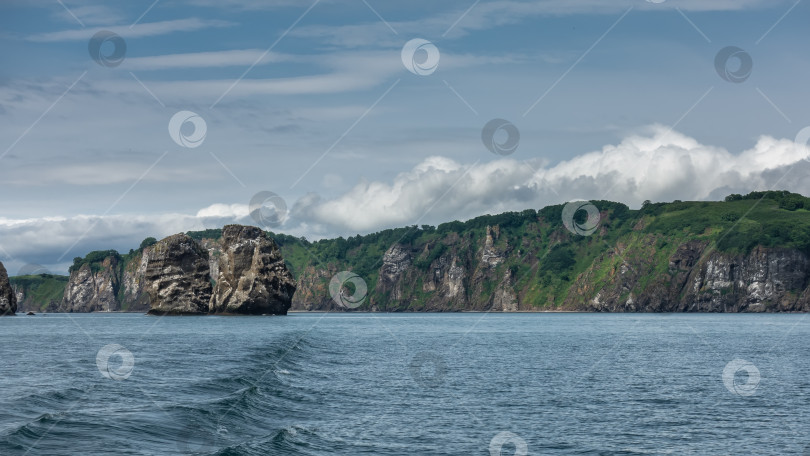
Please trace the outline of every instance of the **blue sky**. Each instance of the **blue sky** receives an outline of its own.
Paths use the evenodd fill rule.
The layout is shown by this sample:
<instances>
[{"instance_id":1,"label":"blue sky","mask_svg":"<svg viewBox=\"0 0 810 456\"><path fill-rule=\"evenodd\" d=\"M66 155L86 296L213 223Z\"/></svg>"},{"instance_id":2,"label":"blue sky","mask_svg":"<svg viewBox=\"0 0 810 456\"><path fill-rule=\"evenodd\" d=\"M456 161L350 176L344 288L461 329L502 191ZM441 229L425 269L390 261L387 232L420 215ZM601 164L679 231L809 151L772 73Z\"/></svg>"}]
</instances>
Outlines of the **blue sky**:
<instances>
[{"instance_id":1,"label":"blue sky","mask_svg":"<svg viewBox=\"0 0 810 456\"><path fill-rule=\"evenodd\" d=\"M564 202L573 198L618 200L636 207L642 200L703 199L774 187L810 194L805 179L807 148L795 138L810 122L805 94L810 67L806 52L810 4L793 0L667 0L659 4L642 0L597 0L393 2L377 0L265 1L243 0L131 1L5 1L0 8L0 193L0 259L12 270L33 262L61 272L72 258L97 248L130 249L146 236L219 226L229 222L255 223L248 215L250 198L265 190L281 195L289 209L281 225L267 228L313 238L369 232L388 227L444 221ZM482 144L481 129L495 117L510 121L520 132L519 148L509 156L494 155ZM415 37L431 42L440 51L438 69L424 76L407 71L400 55L404 44ZM177 144L168 133L169 121L178 111L192 111L205 121L206 137L193 149ZM730 83L719 76L714 57L726 46L738 46L752 59L753 71L743 83ZM116 33L127 45L121 65L110 67L95 63L87 50L91 38L102 29ZM104 56L113 50L110 42L101 46Z\"/></svg>"}]
</instances>

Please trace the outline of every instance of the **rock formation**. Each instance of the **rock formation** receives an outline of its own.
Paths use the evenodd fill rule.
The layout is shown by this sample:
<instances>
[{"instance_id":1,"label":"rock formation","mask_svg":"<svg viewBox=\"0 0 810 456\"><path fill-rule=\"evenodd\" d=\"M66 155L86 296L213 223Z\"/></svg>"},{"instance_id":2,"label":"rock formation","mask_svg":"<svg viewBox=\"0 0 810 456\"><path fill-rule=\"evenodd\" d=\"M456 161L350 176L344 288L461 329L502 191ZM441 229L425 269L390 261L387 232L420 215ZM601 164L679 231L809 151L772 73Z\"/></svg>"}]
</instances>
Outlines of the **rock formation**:
<instances>
[{"instance_id":1,"label":"rock formation","mask_svg":"<svg viewBox=\"0 0 810 456\"><path fill-rule=\"evenodd\" d=\"M66 312L116 311L120 309L116 296L119 287L118 260L112 256L103 260L96 271L90 264L85 264L77 270L72 272L70 279L66 287L60 310Z\"/></svg>"},{"instance_id":2,"label":"rock formation","mask_svg":"<svg viewBox=\"0 0 810 456\"><path fill-rule=\"evenodd\" d=\"M10 285L8 276L5 268L1 262L0 265L0 316L13 315L17 312L17 303L16 294Z\"/></svg>"},{"instance_id":3,"label":"rock formation","mask_svg":"<svg viewBox=\"0 0 810 456\"><path fill-rule=\"evenodd\" d=\"M87 263L72 272L61 301L57 303L51 303L45 308L49 311L62 312L135 311L145 311L149 309L148 297L143 291L143 278L145 270L141 267L143 258L138 254L130 263L122 264L122 257L115 255L105 257L100 263ZM42 306L37 309L43 310Z\"/></svg>"},{"instance_id":4,"label":"rock formation","mask_svg":"<svg viewBox=\"0 0 810 456\"><path fill-rule=\"evenodd\" d=\"M584 236L560 221L565 212L562 205L542 209L483 216L464 222L386 230L368 235L311 242L286 235L276 235L280 248L258 228L234 226L191 234L173 236L151 247L101 261L106 252L95 252L74 263L74 272L64 300L73 311L114 310L113 300L122 310L151 301L154 313L285 313L288 309L318 311L517 311L562 310L616 312L810 312L810 198L773 191L764 201L759 193L720 202L650 203L635 211L620 203L599 200L599 228ZM367 296L355 310L336 304L329 293L330 279L344 271L350 271L366 281ZM288 255L296 283L280 255ZM743 230L734 222L749 213ZM32 288L19 295L29 301Z\"/></svg>"},{"instance_id":5,"label":"rock formation","mask_svg":"<svg viewBox=\"0 0 810 456\"><path fill-rule=\"evenodd\" d=\"M274 241L268 238L262 230L251 226L229 225L224 227L220 243L221 247L217 268L219 272L210 302L209 308L212 313L245 314L286 314L291 305L292 298L296 288L292 275L287 268L279 250Z\"/></svg>"},{"instance_id":6,"label":"rock formation","mask_svg":"<svg viewBox=\"0 0 810 456\"><path fill-rule=\"evenodd\" d=\"M805 253L791 249L758 247L746 255L719 252L700 241L690 241L678 246L669 258L664 271L660 271L660 266L653 258L657 240L651 237L622 252L614 252L596 260L593 265L576 280L578 284L565 300L565 308L589 311L632 312L745 312L810 311L810 259ZM594 280L595 274L608 272L601 281Z\"/></svg>"},{"instance_id":7,"label":"rock formation","mask_svg":"<svg viewBox=\"0 0 810 456\"><path fill-rule=\"evenodd\" d=\"M208 252L194 240L185 234L176 234L160 241L144 250L140 268L144 270L143 289L148 297L150 305L149 314L162 315L207 314L212 290L208 261Z\"/></svg>"}]
</instances>

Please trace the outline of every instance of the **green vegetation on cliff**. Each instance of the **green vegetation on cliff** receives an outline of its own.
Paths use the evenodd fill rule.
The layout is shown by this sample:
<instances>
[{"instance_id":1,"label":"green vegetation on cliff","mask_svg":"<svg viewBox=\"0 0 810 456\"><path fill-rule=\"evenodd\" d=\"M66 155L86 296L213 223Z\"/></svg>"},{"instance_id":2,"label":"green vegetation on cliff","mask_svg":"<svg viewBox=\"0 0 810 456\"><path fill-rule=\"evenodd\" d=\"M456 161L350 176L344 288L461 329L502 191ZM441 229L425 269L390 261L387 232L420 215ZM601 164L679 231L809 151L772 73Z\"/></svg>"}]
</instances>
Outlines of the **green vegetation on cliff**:
<instances>
[{"instance_id":1,"label":"green vegetation on cliff","mask_svg":"<svg viewBox=\"0 0 810 456\"><path fill-rule=\"evenodd\" d=\"M18 303L18 311L24 311L34 310L43 311L51 304L61 300L69 278L66 276L47 274L31 275L10 277L9 280L15 291L23 293L23 300Z\"/></svg>"},{"instance_id":2,"label":"green vegetation on cliff","mask_svg":"<svg viewBox=\"0 0 810 456\"><path fill-rule=\"evenodd\" d=\"M312 241L284 234L268 233L277 243L288 266L300 285L296 295L299 308L325 309L331 305L327 287L329 279L338 271L349 270L361 276L368 284L369 298L361 309L396 310L486 310L496 302L519 301L521 308L578 308L585 296L592 296L616 286L619 274L633 277L614 291L612 300L631 300L672 284L678 272L672 269L672 261L686 245L698 245L700 259L714 252L738 256L750 254L756 247L779 247L810 255L810 198L782 190L728 196L723 202L695 202L647 203L635 211L623 204L609 201L591 201L600 211L600 222L594 235L582 236L569 232L562 224L563 205L477 217L464 222L454 221L434 226L424 225L390 229L371 234ZM155 238L146 238L138 249L122 255L113 250L92 252L74 260L71 273L87 264L96 273L106 259L113 258L121 271L139 258L143 249L155 243ZM41 304L60 297L67 278L32 279L25 284L27 295ZM186 233L195 240L218 240L222 235L220 228ZM584 210L576 214L578 223L584 221ZM682 289L670 300L685 296ZM13 278L13 282L22 284L26 278ZM736 292L723 289L720 294Z\"/></svg>"},{"instance_id":3,"label":"green vegetation on cliff","mask_svg":"<svg viewBox=\"0 0 810 456\"><path fill-rule=\"evenodd\" d=\"M564 228L561 217L563 205L478 217L464 222L454 221L434 227L425 225L386 230L368 235L314 241L273 234L297 279L308 270L351 270L365 279L369 290L369 307L374 306L382 310L456 309L479 310L487 308L472 303L491 302L506 271L521 302L548 308L570 308L579 288L598 290L613 283L625 263L643 266L643 270L622 297L637 296L668 281L669 260L680 246L693 241L708 246L708 250L730 255L747 255L757 246L786 248L810 254L810 210L810 199L797 194L775 191L730 196L724 202L698 202L646 203L638 210L631 210L624 204L607 201L592 201L602 214L597 232L591 236L576 235ZM441 304L435 303L441 279L430 285L432 266L437 274L448 275L448 261L456 261L466 275L463 284L468 293L466 304L453 304L449 298ZM384 253L395 243L410 251L412 263L405 277L395 279L408 284L404 286L379 283ZM479 258L488 227L496 229L492 247L502 258L494 268L484 267ZM324 297L326 276L309 299ZM583 287L583 278L592 283Z\"/></svg>"}]
</instances>

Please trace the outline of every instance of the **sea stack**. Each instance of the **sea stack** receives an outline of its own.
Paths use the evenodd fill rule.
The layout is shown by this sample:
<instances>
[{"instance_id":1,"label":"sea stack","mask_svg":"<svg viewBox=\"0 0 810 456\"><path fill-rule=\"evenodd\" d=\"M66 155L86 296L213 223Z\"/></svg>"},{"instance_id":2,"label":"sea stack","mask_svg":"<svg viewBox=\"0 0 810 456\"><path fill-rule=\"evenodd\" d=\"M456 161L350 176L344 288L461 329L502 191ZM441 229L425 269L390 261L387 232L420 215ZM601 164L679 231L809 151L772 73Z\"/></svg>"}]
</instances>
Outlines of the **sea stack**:
<instances>
[{"instance_id":1,"label":"sea stack","mask_svg":"<svg viewBox=\"0 0 810 456\"><path fill-rule=\"evenodd\" d=\"M210 302L210 313L258 315L264 314L285 315L290 307L296 284L282 257L278 247L261 229L253 226L229 225L224 227L221 240L221 255L219 259L219 272Z\"/></svg>"},{"instance_id":2,"label":"sea stack","mask_svg":"<svg viewBox=\"0 0 810 456\"><path fill-rule=\"evenodd\" d=\"M17 308L17 302L16 295L10 284L7 272L2 263L0 263L0 316L11 315L15 315Z\"/></svg>"},{"instance_id":3,"label":"sea stack","mask_svg":"<svg viewBox=\"0 0 810 456\"><path fill-rule=\"evenodd\" d=\"M185 234L177 234L168 237L145 249L142 260L144 268L144 291L148 296L150 304L149 315L191 315L208 313L208 308L211 297L212 287L208 262L208 252L193 239Z\"/></svg>"}]
</instances>

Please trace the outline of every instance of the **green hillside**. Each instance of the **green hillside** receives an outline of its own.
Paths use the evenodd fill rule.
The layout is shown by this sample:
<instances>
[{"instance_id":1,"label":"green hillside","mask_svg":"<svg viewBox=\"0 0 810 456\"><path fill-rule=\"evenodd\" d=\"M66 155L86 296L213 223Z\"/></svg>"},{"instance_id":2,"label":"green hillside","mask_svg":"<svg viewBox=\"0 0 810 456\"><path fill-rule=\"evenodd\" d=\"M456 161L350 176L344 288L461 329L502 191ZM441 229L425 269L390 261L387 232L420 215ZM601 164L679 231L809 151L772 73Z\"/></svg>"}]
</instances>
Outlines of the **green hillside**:
<instances>
[{"instance_id":1,"label":"green hillside","mask_svg":"<svg viewBox=\"0 0 810 456\"><path fill-rule=\"evenodd\" d=\"M8 279L15 290L21 290L24 295L24 301L17 304L20 311L44 311L51 303L60 301L63 296L65 287L68 282L69 277L49 274L44 274L40 275L31 275L11 277Z\"/></svg>"},{"instance_id":2,"label":"green hillside","mask_svg":"<svg viewBox=\"0 0 810 456\"><path fill-rule=\"evenodd\" d=\"M455 221L433 226L424 225L382 230L371 234L312 241L283 234L268 233L278 243L287 264L300 285L293 303L300 309L332 309L328 289L329 278L340 270L350 270L365 279L370 297L359 310L487 310L505 287L527 308L572 309L582 305L583 300L609 289L612 302L664 293L679 293L668 300L684 299L682 291L664 289L684 278L671 268L672 260L684 246L699 246L699 257L704 260L714 252L737 258L737 264L756 247L778 247L810 255L810 198L781 190L728 196L723 202L698 202L644 203L639 210L631 210L624 204L607 201L591 201L601 214L597 230L590 236L576 235L564 227L562 220L563 205L477 217L464 222ZM24 290L27 302L40 309L61 297L68 278L57 276L14 277L11 282ZM95 273L107 257L122 271L156 240L148 237L138 249L122 255L115 251L98 251L73 260L72 272L87 264ZM382 281L385 253L394 246L405 252L403 267L406 271ZM450 268L458 268L465 295L459 298L442 297L437 290L448 285ZM217 240L221 235L221 229L186 233L196 240ZM481 256L489 234L489 250L498 258L490 265ZM630 268L632 280L618 277L618 271ZM583 223L587 215L582 211L576 214L577 222ZM797 300L802 290L790 290L791 299ZM718 293L738 293L734 290L714 291Z\"/></svg>"},{"instance_id":3,"label":"green hillside","mask_svg":"<svg viewBox=\"0 0 810 456\"><path fill-rule=\"evenodd\" d=\"M368 281L370 290L375 285L383 254L394 243L409 245L416 251L425 251L414 262L415 267L426 270L448 247L440 241L452 232L476 246L484 238L486 226L498 226L502 238L528 252L534 252L539 260L539 274L528 274L533 263L522 257L510 255L506 265L526 280L538 278L547 286L553 283L566 282L589 267L594 259L619 243L631 244L648 235L658 236L662 252L668 252L666 245L676 246L690 239L709 241L719 252L747 253L756 246L793 248L810 253L810 210L810 198L782 191L774 191L728 196L724 202L698 202L646 203L640 210L631 210L624 204L607 201L591 201L603 213L598 235L580 236L566 231L561 222L562 205L549 206L538 211L530 209L524 211L482 216L463 222L456 221L442 224L436 227L424 225L386 230L367 235L323 240L312 242L290 236L270 233L280 245L284 256L296 276L308 266L323 267L328 264L338 265L338 269L350 269Z\"/></svg>"}]
</instances>

